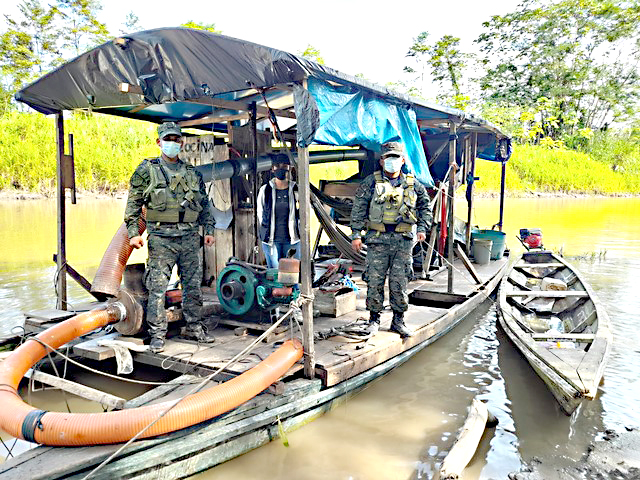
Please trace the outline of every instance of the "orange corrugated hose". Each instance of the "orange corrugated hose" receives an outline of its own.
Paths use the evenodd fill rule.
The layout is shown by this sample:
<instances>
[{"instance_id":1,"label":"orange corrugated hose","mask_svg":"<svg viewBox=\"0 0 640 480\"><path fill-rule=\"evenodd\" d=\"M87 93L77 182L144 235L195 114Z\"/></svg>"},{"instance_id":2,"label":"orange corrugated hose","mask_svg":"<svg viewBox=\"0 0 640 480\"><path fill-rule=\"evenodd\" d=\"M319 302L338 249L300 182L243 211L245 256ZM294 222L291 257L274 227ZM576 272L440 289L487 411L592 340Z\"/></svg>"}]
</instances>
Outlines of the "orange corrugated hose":
<instances>
[{"instance_id":1,"label":"orange corrugated hose","mask_svg":"<svg viewBox=\"0 0 640 480\"><path fill-rule=\"evenodd\" d=\"M127 231L126 225L124 222L117 231L106 250L94 277L91 288L91 292L105 301L107 298L117 296L119 290L126 264L130 256L133 249L129 244L129 237ZM145 211L143 208L143 214L139 220L138 227L140 236L146 230Z\"/></svg>"},{"instance_id":2,"label":"orange corrugated hose","mask_svg":"<svg viewBox=\"0 0 640 480\"><path fill-rule=\"evenodd\" d=\"M165 415L139 438L148 438L181 429L205 421L230 410L252 398L277 380L297 361L302 357L302 346L298 340L290 340L259 364L240 376L209 389L188 396ZM54 446L73 446L118 443L127 441L156 419L174 402L171 401L138 408L104 413L78 414L47 412L41 417L39 426L31 434L37 443ZM32 339L22 343L0 366L0 428L14 437L23 438L23 425L28 414L32 414L27 423L34 423L33 416L38 410L22 401L17 391L20 380L33 365L47 354L44 345ZM36 338L53 348L57 348L75 338L120 319L115 308L106 308L77 315L40 333Z\"/></svg>"}]
</instances>

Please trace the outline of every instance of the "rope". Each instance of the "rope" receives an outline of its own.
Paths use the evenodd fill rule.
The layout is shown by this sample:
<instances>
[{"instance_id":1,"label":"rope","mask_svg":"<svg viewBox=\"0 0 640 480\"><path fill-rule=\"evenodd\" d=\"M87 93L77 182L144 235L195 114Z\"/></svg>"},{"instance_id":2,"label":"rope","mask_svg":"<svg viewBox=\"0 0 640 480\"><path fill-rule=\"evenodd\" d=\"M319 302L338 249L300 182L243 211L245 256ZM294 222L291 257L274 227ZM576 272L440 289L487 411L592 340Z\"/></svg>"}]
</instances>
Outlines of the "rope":
<instances>
[{"instance_id":1,"label":"rope","mask_svg":"<svg viewBox=\"0 0 640 480\"><path fill-rule=\"evenodd\" d=\"M367 342L373 335L368 330L368 321L361 317L354 322L344 325L328 329L330 330L318 332L314 334L314 340L324 340L336 336L344 337L355 342Z\"/></svg>"},{"instance_id":2,"label":"rope","mask_svg":"<svg viewBox=\"0 0 640 480\"><path fill-rule=\"evenodd\" d=\"M153 385L157 386L168 385L185 385L195 383L195 382L176 383L160 382L143 381L125 378L120 376L111 374L97 370L82 364L76 361L52 347L40 339L35 337L31 337L26 340L33 340L39 343L46 348L47 348L64 358L75 365L93 373L101 375L118 380L131 383L146 385Z\"/></svg>"},{"instance_id":3,"label":"rope","mask_svg":"<svg viewBox=\"0 0 640 480\"><path fill-rule=\"evenodd\" d=\"M160 413L158 417L142 429L127 442L95 468L85 476L82 480L87 480L120 454L122 451L156 423L165 415L189 395L198 391L218 374L236 361L242 358L281 324L290 315L303 304L313 298L301 295L296 301L292 303L288 311L283 315L268 329L223 366L205 378L187 393L175 401L162 412Z\"/></svg>"},{"instance_id":4,"label":"rope","mask_svg":"<svg viewBox=\"0 0 640 480\"><path fill-rule=\"evenodd\" d=\"M7 446L3 439L0 436L0 441L7 451L8 453L7 457L5 457L5 461L8 457L9 459L9 456L14 457L13 453L12 452L16 445L17 444L18 438L15 438L12 446L10 447L12 448L7 447Z\"/></svg>"}]
</instances>

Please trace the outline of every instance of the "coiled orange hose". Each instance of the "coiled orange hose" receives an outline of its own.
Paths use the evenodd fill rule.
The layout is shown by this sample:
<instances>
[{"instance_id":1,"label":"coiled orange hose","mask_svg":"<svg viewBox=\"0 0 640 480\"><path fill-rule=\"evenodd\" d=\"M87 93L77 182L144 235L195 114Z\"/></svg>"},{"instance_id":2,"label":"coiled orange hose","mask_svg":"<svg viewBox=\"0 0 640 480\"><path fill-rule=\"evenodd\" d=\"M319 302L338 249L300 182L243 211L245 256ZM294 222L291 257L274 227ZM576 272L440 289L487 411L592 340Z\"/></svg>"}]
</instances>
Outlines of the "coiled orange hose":
<instances>
[{"instance_id":1,"label":"coiled orange hose","mask_svg":"<svg viewBox=\"0 0 640 480\"><path fill-rule=\"evenodd\" d=\"M143 434L139 438L148 438L181 429L207 420L235 408L258 394L280 378L290 367L302 357L302 346L298 340L290 340L255 367L233 379L206 390L188 396L172 409ZM77 414L46 412L41 418L39 426L33 435L37 443L54 446L73 446L118 443L127 441L156 419L174 402L167 402L126 410L103 413ZM28 414L34 414L37 409L25 403L17 393L19 382L33 365L47 354L45 347L34 340L28 340L15 350L0 366L0 428L12 436L25 439L21 429ZM104 310L91 311L77 315L48 329L37 336L44 344L57 348L75 338L98 328L119 320L118 311L109 307Z\"/></svg>"},{"instance_id":2,"label":"coiled orange hose","mask_svg":"<svg viewBox=\"0 0 640 480\"><path fill-rule=\"evenodd\" d=\"M129 244L129 240L126 224L122 223L112 239L105 252L94 277L91 287L91 292L99 298L105 300L108 298L117 296L127 262L133 249ZM138 224L138 229L140 236L146 230L145 210L140 218Z\"/></svg>"}]
</instances>

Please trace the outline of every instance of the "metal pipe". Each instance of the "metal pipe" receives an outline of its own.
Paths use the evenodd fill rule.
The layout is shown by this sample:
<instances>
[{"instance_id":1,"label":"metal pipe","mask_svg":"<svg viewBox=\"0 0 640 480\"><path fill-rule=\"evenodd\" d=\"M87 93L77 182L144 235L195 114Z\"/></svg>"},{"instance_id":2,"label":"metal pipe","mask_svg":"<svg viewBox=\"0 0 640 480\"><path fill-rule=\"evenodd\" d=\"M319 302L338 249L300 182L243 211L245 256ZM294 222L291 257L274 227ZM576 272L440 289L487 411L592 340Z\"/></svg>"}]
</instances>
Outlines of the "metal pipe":
<instances>
[{"instance_id":1,"label":"metal pipe","mask_svg":"<svg viewBox=\"0 0 640 480\"><path fill-rule=\"evenodd\" d=\"M272 165L272 156L268 155L261 155L257 157L257 163L255 158L238 158L232 159L222 162L197 166L196 168L202 175L205 182L216 180L226 179L242 175L265 171L269 170ZM328 151L309 152L309 164L324 163L351 160L362 160L367 159L369 154L367 150L363 149L353 150ZM297 158L297 152L294 152L293 156Z\"/></svg>"}]
</instances>

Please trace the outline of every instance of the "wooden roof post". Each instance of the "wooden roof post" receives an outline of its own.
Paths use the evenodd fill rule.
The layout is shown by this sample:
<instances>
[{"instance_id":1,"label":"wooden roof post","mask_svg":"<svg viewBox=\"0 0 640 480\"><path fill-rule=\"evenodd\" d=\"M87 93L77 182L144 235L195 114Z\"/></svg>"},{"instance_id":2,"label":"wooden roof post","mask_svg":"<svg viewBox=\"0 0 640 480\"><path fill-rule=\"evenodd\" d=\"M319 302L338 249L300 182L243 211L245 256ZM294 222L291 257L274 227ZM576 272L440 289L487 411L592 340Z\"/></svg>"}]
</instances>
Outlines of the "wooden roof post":
<instances>
[{"instance_id":1,"label":"wooden roof post","mask_svg":"<svg viewBox=\"0 0 640 480\"><path fill-rule=\"evenodd\" d=\"M64 126L63 111L56 114L56 135L57 153L56 157L57 187L57 255L56 259L57 267L55 281L57 296L56 308L60 310L67 310L66 247L66 223L65 200L65 184L63 176L63 168L65 144L64 139Z\"/></svg>"},{"instance_id":2,"label":"wooden roof post","mask_svg":"<svg viewBox=\"0 0 640 480\"><path fill-rule=\"evenodd\" d=\"M472 181L468 182L466 188L470 190L469 196L467 225L466 236L466 246L468 254L469 254L471 246L471 233L472 213L474 197L475 169L475 164L477 152L477 133L474 132L471 136L470 154L469 158L464 159L471 164L469 164L469 175Z\"/></svg>"},{"instance_id":3,"label":"wooden roof post","mask_svg":"<svg viewBox=\"0 0 640 480\"><path fill-rule=\"evenodd\" d=\"M453 270L454 252L454 230L455 226L454 209L457 172L456 153L457 144L456 125L451 118L449 124L449 186L448 190L449 202L449 208L448 217L449 221L447 242L448 246L448 293L453 293L454 269Z\"/></svg>"},{"instance_id":4,"label":"wooden roof post","mask_svg":"<svg viewBox=\"0 0 640 480\"><path fill-rule=\"evenodd\" d=\"M507 160L502 160L501 179L500 201L499 224L498 222L499 231L502 232L503 228L504 202L505 196L506 174L506 168Z\"/></svg>"},{"instance_id":5,"label":"wooden roof post","mask_svg":"<svg viewBox=\"0 0 640 480\"><path fill-rule=\"evenodd\" d=\"M301 270L301 294L308 299L312 297L312 277L314 273L311 269L311 251L310 222L311 218L310 201L309 148L297 146L298 157L297 162L300 211L300 248ZM307 301L302 307L303 324L302 328L304 355L304 371L307 378L315 378L315 362L313 318L313 305L312 301ZM306 80L302 85L306 89Z\"/></svg>"}]
</instances>

